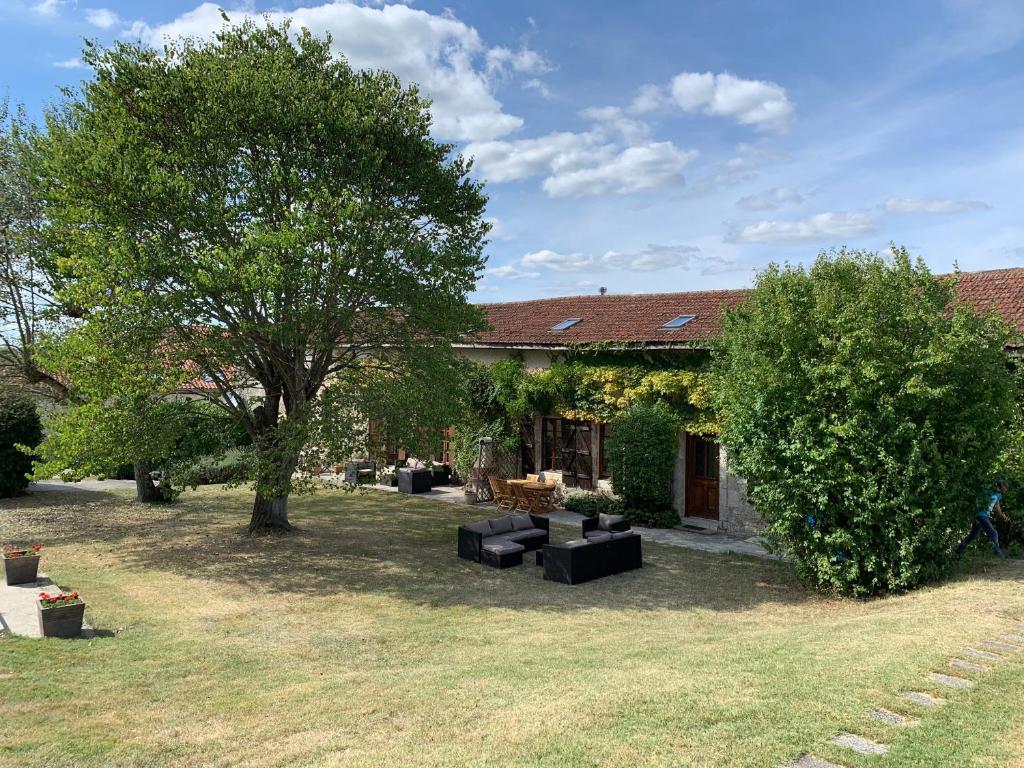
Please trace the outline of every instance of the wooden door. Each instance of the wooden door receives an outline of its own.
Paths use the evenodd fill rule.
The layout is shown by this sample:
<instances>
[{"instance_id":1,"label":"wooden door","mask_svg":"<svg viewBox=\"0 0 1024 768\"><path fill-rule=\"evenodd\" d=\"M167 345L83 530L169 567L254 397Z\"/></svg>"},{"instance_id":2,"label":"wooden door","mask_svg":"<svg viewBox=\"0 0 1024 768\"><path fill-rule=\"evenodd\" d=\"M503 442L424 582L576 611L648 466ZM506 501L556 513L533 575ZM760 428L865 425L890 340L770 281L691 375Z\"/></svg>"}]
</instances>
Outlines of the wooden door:
<instances>
[{"instance_id":1,"label":"wooden door","mask_svg":"<svg viewBox=\"0 0 1024 768\"><path fill-rule=\"evenodd\" d=\"M592 425L588 422L562 420L560 425L561 437L561 459L563 484L572 487L578 487L585 490L593 490Z\"/></svg>"},{"instance_id":2,"label":"wooden door","mask_svg":"<svg viewBox=\"0 0 1024 768\"><path fill-rule=\"evenodd\" d=\"M687 435L686 451L685 508L686 516L719 520L718 494L719 488L719 445L696 435Z\"/></svg>"}]
</instances>

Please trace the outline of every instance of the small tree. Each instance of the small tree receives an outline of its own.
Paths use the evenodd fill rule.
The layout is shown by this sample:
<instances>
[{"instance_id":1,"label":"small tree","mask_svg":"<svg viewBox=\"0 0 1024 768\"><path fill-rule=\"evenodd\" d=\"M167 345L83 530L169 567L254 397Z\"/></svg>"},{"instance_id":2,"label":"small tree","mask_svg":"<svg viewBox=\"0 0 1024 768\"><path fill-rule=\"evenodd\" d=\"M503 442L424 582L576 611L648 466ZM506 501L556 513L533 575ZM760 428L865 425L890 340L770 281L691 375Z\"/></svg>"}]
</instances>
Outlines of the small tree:
<instances>
[{"instance_id":1,"label":"small tree","mask_svg":"<svg viewBox=\"0 0 1024 768\"><path fill-rule=\"evenodd\" d=\"M2 386L0 390L0 497L14 496L28 486L28 475L32 466L31 457L22 448L32 449L36 447L42 438L41 423L34 404L28 396L12 387Z\"/></svg>"},{"instance_id":2,"label":"small tree","mask_svg":"<svg viewBox=\"0 0 1024 768\"><path fill-rule=\"evenodd\" d=\"M607 458L614 492L622 497L627 509L660 511L670 508L673 476L679 431L677 419L668 406L662 403L637 403L612 419L606 443Z\"/></svg>"},{"instance_id":3,"label":"small tree","mask_svg":"<svg viewBox=\"0 0 1024 768\"><path fill-rule=\"evenodd\" d=\"M721 440L730 451L731 466L750 481L750 496L766 524L766 533L787 549L804 577L820 588L858 595L911 588L946 571L954 542L980 504L996 458L1004 446L1012 410L1012 385L1003 348L1008 337L1005 325L993 315L956 303L955 278L938 279L900 248L890 259L856 251L821 255L811 269L769 267L758 278L749 299L725 316L723 343L715 355L717 403L724 422Z\"/></svg>"},{"instance_id":4,"label":"small tree","mask_svg":"<svg viewBox=\"0 0 1024 768\"><path fill-rule=\"evenodd\" d=\"M468 177L469 163L430 137L429 104L387 72L356 72L330 51L329 41L282 26L246 24L225 28L211 41L183 40L158 51L122 43L106 51L88 47L83 58L96 71L79 98L48 119L46 216L68 283L63 298L87 311L78 357L112 359L110 385L133 396L139 393L127 362L147 359L173 370L204 384L190 390L231 414L253 439L255 497L250 531L289 530L287 501L303 457L350 450L358 419L353 414L364 379L385 373L390 390L416 377L415 392L428 388L437 402L447 399L459 383L450 342L481 327L481 313L466 300L482 267L484 194ZM334 385L323 393L334 378L351 383L350 399ZM417 428L401 442L413 443L422 436Z\"/></svg>"}]
</instances>

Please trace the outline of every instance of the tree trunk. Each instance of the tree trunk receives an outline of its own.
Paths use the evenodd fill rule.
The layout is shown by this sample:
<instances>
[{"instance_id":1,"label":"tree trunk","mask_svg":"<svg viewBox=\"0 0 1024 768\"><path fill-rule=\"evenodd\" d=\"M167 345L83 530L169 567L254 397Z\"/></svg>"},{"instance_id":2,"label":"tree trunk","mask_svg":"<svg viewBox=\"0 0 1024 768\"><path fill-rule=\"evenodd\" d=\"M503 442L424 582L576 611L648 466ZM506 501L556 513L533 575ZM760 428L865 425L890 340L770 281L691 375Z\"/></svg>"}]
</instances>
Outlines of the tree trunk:
<instances>
[{"instance_id":1,"label":"tree trunk","mask_svg":"<svg viewBox=\"0 0 1024 768\"><path fill-rule=\"evenodd\" d=\"M285 532L293 530L288 520L288 495L273 496L269 497L257 492L253 508L252 515L248 530L250 534L262 534L274 532Z\"/></svg>"},{"instance_id":2,"label":"tree trunk","mask_svg":"<svg viewBox=\"0 0 1024 768\"><path fill-rule=\"evenodd\" d=\"M133 467L137 493L137 499L142 502L150 503L162 501L163 497L159 490L153 482L150 473L149 463L146 461L139 461L134 463Z\"/></svg>"}]
</instances>

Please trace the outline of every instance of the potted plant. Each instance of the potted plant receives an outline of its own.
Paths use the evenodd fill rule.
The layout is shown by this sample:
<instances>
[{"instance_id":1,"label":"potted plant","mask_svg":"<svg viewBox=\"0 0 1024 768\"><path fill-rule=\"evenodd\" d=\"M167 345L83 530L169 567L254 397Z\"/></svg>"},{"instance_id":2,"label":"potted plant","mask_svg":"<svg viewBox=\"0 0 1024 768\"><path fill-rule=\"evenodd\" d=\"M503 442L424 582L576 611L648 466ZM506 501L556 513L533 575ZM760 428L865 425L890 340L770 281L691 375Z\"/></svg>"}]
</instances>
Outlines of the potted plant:
<instances>
[{"instance_id":1,"label":"potted plant","mask_svg":"<svg viewBox=\"0 0 1024 768\"><path fill-rule=\"evenodd\" d=\"M478 499L476 489L472 481L463 486L466 505L473 505L477 503Z\"/></svg>"},{"instance_id":2,"label":"potted plant","mask_svg":"<svg viewBox=\"0 0 1024 768\"><path fill-rule=\"evenodd\" d=\"M382 485L393 487L397 486L398 478L396 467L389 466L382 469L378 477L378 483Z\"/></svg>"},{"instance_id":3,"label":"potted plant","mask_svg":"<svg viewBox=\"0 0 1024 768\"><path fill-rule=\"evenodd\" d=\"M77 592L68 594L60 593L52 595L41 591L37 604L40 631L43 637L71 638L80 636L86 605Z\"/></svg>"},{"instance_id":4,"label":"potted plant","mask_svg":"<svg viewBox=\"0 0 1024 768\"><path fill-rule=\"evenodd\" d=\"M7 585L13 585L29 583L33 583L37 580L38 566L40 558L41 543L36 543L27 549L21 549L4 546L2 552L5 575Z\"/></svg>"}]
</instances>

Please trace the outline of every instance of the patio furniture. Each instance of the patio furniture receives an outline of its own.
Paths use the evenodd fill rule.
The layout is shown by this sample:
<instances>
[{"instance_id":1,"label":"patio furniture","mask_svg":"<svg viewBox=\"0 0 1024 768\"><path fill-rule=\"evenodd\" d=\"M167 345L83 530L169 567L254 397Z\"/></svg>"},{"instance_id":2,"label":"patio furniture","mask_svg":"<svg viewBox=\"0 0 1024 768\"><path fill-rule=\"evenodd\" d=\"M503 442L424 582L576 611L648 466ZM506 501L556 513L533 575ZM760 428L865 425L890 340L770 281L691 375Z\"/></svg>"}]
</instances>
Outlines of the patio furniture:
<instances>
[{"instance_id":1,"label":"patio furniture","mask_svg":"<svg viewBox=\"0 0 1024 768\"><path fill-rule=\"evenodd\" d=\"M494 496L494 503L501 509L513 511L517 508L517 502L507 482L499 478L495 475L489 475L488 480Z\"/></svg>"},{"instance_id":2,"label":"patio furniture","mask_svg":"<svg viewBox=\"0 0 1024 768\"><path fill-rule=\"evenodd\" d=\"M451 467L445 464L435 464L430 467L432 473L431 478L432 486L450 485L452 477L452 471Z\"/></svg>"},{"instance_id":3,"label":"patio furniture","mask_svg":"<svg viewBox=\"0 0 1024 768\"><path fill-rule=\"evenodd\" d=\"M610 533L630 531L631 527L625 516L600 513L598 516L584 519L581 524L583 537L587 539L604 540Z\"/></svg>"},{"instance_id":4,"label":"patio furniture","mask_svg":"<svg viewBox=\"0 0 1024 768\"><path fill-rule=\"evenodd\" d=\"M530 482L541 482L538 474L527 473L525 479Z\"/></svg>"},{"instance_id":5,"label":"patio furniture","mask_svg":"<svg viewBox=\"0 0 1024 768\"><path fill-rule=\"evenodd\" d=\"M348 461L345 466L345 476L344 483L354 485L366 483L373 483L376 478L376 462L367 460Z\"/></svg>"},{"instance_id":6,"label":"patio furniture","mask_svg":"<svg viewBox=\"0 0 1024 768\"><path fill-rule=\"evenodd\" d=\"M424 468L415 468L403 467L398 470L398 492L403 493L412 494L428 492L431 490L431 470Z\"/></svg>"},{"instance_id":7,"label":"patio furniture","mask_svg":"<svg viewBox=\"0 0 1024 768\"><path fill-rule=\"evenodd\" d=\"M494 567L503 568L521 564L523 552L538 550L549 541L549 521L545 518L524 514L513 514L463 525L458 527L458 557Z\"/></svg>"},{"instance_id":8,"label":"patio furniture","mask_svg":"<svg viewBox=\"0 0 1024 768\"><path fill-rule=\"evenodd\" d=\"M547 514L554 511L554 497L555 485L551 483L534 482L527 480L520 479L507 481L516 500L518 509L534 514Z\"/></svg>"},{"instance_id":9,"label":"patio furniture","mask_svg":"<svg viewBox=\"0 0 1024 768\"><path fill-rule=\"evenodd\" d=\"M579 539L561 544L545 544L542 549L544 579L572 585L642 567L641 537L633 531L607 532L607 539Z\"/></svg>"}]
</instances>

